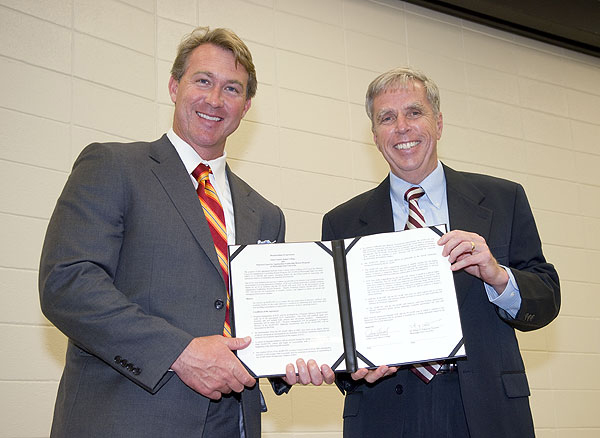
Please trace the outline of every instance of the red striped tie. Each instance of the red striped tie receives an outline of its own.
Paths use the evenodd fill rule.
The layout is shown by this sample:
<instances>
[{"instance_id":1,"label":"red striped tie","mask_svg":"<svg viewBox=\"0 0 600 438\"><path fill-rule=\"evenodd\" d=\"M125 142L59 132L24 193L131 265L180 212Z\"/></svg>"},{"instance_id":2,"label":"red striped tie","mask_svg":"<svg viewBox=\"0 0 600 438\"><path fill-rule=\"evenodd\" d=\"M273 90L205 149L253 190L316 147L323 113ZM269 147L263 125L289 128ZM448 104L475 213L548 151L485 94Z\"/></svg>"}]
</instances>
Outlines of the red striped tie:
<instances>
[{"instance_id":1,"label":"red striped tie","mask_svg":"<svg viewBox=\"0 0 600 438\"><path fill-rule=\"evenodd\" d=\"M414 186L407 190L404 197L408 203L409 211L407 222L405 226L405 230L425 227L426 224L424 216L418 205L418 199L425 194L424 190L420 187ZM429 383L433 378L443 363L437 362L416 364L411 367L411 371L425 383Z\"/></svg>"},{"instance_id":2,"label":"red striped tie","mask_svg":"<svg viewBox=\"0 0 600 438\"><path fill-rule=\"evenodd\" d=\"M209 180L209 176L212 172L210 168L206 165L201 163L192 173L193 177L198 181L197 193L210 229L218 259L221 267L227 295L226 304L226 312L223 332L223 336L231 337L230 318L230 306L228 270L227 243L227 234L223 209L218 197L216 190Z\"/></svg>"}]
</instances>

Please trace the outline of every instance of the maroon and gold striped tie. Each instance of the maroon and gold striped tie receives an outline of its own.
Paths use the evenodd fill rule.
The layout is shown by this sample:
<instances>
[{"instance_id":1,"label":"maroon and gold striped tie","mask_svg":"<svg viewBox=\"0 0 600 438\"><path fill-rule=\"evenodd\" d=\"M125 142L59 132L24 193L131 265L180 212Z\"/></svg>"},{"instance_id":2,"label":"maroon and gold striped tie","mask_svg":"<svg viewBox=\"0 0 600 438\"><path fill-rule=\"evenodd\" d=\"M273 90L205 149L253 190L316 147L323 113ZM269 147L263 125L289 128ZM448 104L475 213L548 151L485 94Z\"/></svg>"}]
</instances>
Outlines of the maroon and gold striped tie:
<instances>
[{"instance_id":1,"label":"maroon and gold striped tie","mask_svg":"<svg viewBox=\"0 0 600 438\"><path fill-rule=\"evenodd\" d=\"M223 336L231 337L230 314L230 301L229 290L228 267L227 244L227 235L225 221L224 212L216 191L210 181L209 176L212 172L207 165L200 163L191 175L198 181L197 193L210 229L218 259L222 271L227 295L226 304L226 312L223 332Z\"/></svg>"},{"instance_id":2,"label":"maroon and gold striped tie","mask_svg":"<svg viewBox=\"0 0 600 438\"><path fill-rule=\"evenodd\" d=\"M425 194L424 190L418 186L413 186L407 190L404 196L405 199L408 203L409 210L407 222L405 226L405 230L417 228L422 228L426 226L425 218L418 204L418 199ZM415 364L411 367L411 371L425 383L429 383L433 378L443 363L437 362L430 362L426 363Z\"/></svg>"}]
</instances>

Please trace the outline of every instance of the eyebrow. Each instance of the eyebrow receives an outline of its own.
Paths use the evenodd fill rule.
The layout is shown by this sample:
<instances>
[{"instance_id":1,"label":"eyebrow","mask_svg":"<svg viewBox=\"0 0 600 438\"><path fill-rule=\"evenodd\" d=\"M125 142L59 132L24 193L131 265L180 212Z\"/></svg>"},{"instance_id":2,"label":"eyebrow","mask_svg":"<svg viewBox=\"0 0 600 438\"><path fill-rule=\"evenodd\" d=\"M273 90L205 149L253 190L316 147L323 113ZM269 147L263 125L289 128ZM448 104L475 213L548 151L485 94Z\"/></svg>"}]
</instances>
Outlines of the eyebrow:
<instances>
[{"instance_id":1,"label":"eyebrow","mask_svg":"<svg viewBox=\"0 0 600 438\"><path fill-rule=\"evenodd\" d=\"M192 76L198 75L199 74L203 74L209 77L209 78L213 78L215 76L212 72L208 71L204 71L200 70L193 73ZM242 90L246 89L245 88L244 84L240 81L235 79L230 79L225 83L230 84L237 84L242 87Z\"/></svg>"},{"instance_id":2,"label":"eyebrow","mask_svg":"<svg viewBox=\"0 0 600 438\"><path fill-rule=\"evenodd\" d=\"M379 121L380 121L383 116L389 113L396 114L396 111L393 109L389 108L385 108L381 110L376 114L376 120Z\"/></svg>"},{"instance_id":3,"label":"eyebrow","mask_svg":"<svg viewBox=\"0 0 600 438\"><path fill-rule=\"evenodd\" d=\"M421 111L424 112L426 111L426 106L419 102L414 102L410 104L405 108L408 110L416 109Z\"/></svg>"}]
</instances>

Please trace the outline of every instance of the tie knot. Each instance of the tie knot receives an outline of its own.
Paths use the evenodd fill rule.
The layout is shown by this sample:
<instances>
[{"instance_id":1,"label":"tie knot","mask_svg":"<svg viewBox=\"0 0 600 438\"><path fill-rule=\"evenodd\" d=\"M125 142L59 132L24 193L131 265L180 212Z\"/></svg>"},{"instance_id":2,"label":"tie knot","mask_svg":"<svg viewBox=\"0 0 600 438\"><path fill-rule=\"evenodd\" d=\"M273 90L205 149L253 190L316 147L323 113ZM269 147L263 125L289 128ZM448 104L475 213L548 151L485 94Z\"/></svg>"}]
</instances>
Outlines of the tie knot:
<instances>
[{"instance_id":1,"label":"tie knot","mask_svg":"<svg viewBox=\"0 0 600 438\"><path fill-rule=\"evenodd\" d=\"M406 201L410 203L411 201L419 199L419 198L425 194L424 190L421 187L417 186L413 186L406 191L404 197Z\"/></svg>"},{"instance_id":2,"label":"tie knot","mask_svg":"<svg viewBox=\"0 0 600 438\"><path fill-rule=\"evenodd\" d=\"M209 174L212 173L210 167L205 164L201 163L193 170L192 175L198 182L207 180L209 178Z\"/></svg>"}]
</instances>

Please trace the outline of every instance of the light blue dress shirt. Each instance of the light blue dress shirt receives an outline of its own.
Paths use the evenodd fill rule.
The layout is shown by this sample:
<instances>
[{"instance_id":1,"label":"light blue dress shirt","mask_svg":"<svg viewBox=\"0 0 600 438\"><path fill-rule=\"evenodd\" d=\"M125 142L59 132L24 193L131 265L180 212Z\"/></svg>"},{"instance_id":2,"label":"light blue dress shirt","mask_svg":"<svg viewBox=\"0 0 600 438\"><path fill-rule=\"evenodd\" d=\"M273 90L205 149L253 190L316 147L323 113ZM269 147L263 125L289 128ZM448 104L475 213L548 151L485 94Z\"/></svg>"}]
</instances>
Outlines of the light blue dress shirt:
<instances>
[{"instance_id":1,"label":"light blue dress shirt","mask_svg":"<svg viewBox=\"0 0 600 438\"><path fill-rule=\"evenodd\" d=\"M446 180L441 162L438 161L436 169L421 182L420 187L426 192L418 201L419 207L424 215L426 224L431 225L446 224L448 230L452 230L449 218L447 201ZM509 281L502 294L498 294L494 288L486 283L484 285L490 302L494 304L507 313L510 317L515 318L521 304L521 296L513 274L507 267L503 266L509 276ZM414 185L407 182L390 173L390 193L395 231L403 230L408 219L408 204L404 199L404 192Z\"/></svg>"}]
</instances>

